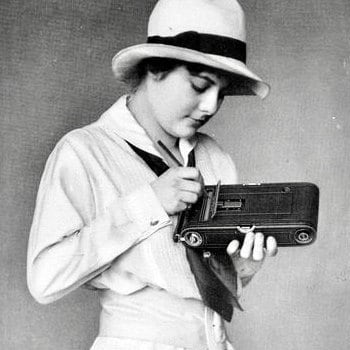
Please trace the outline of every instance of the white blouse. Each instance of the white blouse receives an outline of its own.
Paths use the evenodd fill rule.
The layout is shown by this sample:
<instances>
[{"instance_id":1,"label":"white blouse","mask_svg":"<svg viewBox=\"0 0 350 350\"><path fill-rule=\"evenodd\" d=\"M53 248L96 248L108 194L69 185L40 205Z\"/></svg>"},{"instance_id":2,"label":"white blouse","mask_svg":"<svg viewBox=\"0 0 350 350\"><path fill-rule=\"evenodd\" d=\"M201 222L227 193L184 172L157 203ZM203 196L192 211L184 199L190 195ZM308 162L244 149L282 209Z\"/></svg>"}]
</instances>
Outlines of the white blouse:
<instances>
[{"instance_id":1,"label":"white blouse","mask_svg":"<svg viewBox=\"0 0 350 350\"><path fill-rule=\"evenodd\" d=\"M191 306L201 302L201 298L187 260L184 245L173 242L172 233L177 220L176 216L169 217L158 200L150 185L157 177L142 159L137 156L124 140L146 151L162 157L155 148L145 132L126 107L126 96L123 96L94 123L69 133L62 138L48 159L40 184L28 247L27 276L29 289L36 300L42 303L48 303L58 299L86 283L101 291L102 314L111 315L122 313L128 301L141 299L147 294L146 303L159 303L159 310L171 300L175 310L185 299ZM236 172L234 164L228 154L222 151L215 141L206 135L198 133L192 140L180 140L180 150L185 161L195 145L196 165L200 170L206 184L216 184L219 178L223 184L236 182ZM120 335L109 326L104 327L114 337ZM117 324L118 318L112 317L111 322ZM106 317L102 317L101 324L106 324ZM129 313L131 326L134 322ZM159 317L168 317L160 312ZM186 347L186 334L183 341Z\"/></svg>"}]
</instances>

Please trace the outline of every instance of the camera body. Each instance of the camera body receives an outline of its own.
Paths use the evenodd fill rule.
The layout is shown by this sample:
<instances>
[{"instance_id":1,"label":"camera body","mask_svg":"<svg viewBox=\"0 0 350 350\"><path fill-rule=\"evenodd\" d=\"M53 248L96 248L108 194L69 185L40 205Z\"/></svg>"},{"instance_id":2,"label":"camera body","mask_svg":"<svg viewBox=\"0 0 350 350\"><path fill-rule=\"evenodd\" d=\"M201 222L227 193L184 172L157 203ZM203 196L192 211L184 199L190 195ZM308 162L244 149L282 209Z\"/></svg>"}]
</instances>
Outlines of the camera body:
<instances>
[{"instance_id":1,"label":"camera body","mask_svg":"<svg viewBox=\"0 0 350 350\"><path fill-rule=\"evenodd\" d=\"M183 243L191 248L206 249L225 248L234 238L242 243L248 231L261 232L267 237L272 235L276 239L278 246L303 246L313 243L316 238L318 217L319 195L318 187L314 184L301 182L285 183L223 185L219 183L215 186L205 186L206 194L201 197L199 201L180 215L174 235L174 241Z\"/></svg>"}]
</instances>

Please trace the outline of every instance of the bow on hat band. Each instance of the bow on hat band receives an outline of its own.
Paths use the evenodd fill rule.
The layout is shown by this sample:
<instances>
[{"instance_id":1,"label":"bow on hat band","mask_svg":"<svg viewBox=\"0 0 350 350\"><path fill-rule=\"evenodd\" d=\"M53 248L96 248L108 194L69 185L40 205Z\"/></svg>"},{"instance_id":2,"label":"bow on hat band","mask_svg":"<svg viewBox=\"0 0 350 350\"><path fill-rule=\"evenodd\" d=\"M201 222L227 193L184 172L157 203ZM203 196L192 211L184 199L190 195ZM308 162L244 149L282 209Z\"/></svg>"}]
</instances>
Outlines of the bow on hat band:
<instances>
[{"instance_id":1,"label":"bow on hat band","mask_svg":"<svg viewBox=\"0 0 350 350\"><path fill-rule=\"evenodd\" d=\"M191 31L187 31L171 37L153 36L148 37L147 43L168 45L190 49L202 52L202 53L219 55L235 59L240 61L246 64L246 44L242 41L228 37Z\"/></svg>"}]
</instances>

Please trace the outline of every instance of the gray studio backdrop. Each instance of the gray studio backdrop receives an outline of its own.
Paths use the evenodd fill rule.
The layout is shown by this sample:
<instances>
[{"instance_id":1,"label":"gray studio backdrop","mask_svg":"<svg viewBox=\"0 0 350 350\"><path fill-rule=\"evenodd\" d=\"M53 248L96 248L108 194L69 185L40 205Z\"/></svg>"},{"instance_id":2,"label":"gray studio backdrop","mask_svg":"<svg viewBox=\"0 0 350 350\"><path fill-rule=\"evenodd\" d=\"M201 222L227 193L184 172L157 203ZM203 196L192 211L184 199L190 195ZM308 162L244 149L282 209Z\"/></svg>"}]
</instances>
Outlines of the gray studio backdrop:
<instances>
[{"instance_id":1,"label":"gray studio backdrop","mask_svg":"<svg viewBox=\"0 0 350 350\"><path fill-rule=\"evenodd\" d=\"M271 95L263 101L253 97L228 98L218 115L205 130L219 140L236 161L242 182L309 181L319 185L321 196L318 240L314 245L303 248L282 248L277 257L267 262L263 269L246 289L242 301L245 311L236 313L234 321L229 327L234 342L239 350L346 350L350 348L350 257L350 212L349 207L350 139L350 81L350 2L346 0L243 0L242 4L247 13L249 36L248 62L250 67L268 81L272 87ZM0 349L13 350L88 349L97 331L98 321L98 306L96 293L82 289L52 304L44 306L37 304L28 293L25 277L27 241L40 177L47 157L57 141L68 131L94 121L123 92L111 76L110 61L116 51L132 43L144 41L147 17L155 1L69 0L1 0L0 5L0 102L0 231L1 237L0 254Z\"/></svg>"}]
</instances>

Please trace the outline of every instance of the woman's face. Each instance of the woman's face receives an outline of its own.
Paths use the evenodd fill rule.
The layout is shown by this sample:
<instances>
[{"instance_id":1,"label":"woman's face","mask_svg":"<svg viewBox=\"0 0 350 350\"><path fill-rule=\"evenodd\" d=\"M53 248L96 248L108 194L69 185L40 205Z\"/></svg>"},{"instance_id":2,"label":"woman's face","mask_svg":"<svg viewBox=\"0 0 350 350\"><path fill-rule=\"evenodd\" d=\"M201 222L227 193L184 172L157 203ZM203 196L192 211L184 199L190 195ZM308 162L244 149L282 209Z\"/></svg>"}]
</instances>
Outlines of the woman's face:
<instances>
[{"instance_id":1,"label":"woman's face","mask_svg":"<svg viewBox=\"0 0 350 350\"><path fill-rule=\"evenodd\" d=\"M219 109L223 101L229 82L228 78L210 71L191 72L184 66L179 66L168 73L150 73L152 82L149 86L148 94L151 111L150 116L167 135L177 138L188 138L194 135L198 129L208 122L216 113Z\"/></svg>"}]
</instances>

